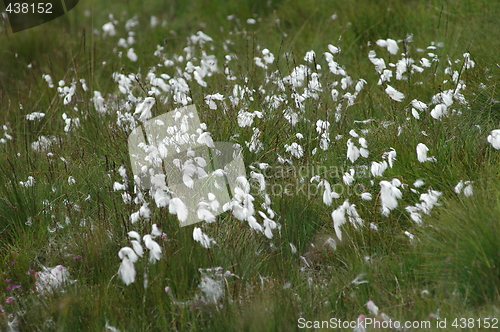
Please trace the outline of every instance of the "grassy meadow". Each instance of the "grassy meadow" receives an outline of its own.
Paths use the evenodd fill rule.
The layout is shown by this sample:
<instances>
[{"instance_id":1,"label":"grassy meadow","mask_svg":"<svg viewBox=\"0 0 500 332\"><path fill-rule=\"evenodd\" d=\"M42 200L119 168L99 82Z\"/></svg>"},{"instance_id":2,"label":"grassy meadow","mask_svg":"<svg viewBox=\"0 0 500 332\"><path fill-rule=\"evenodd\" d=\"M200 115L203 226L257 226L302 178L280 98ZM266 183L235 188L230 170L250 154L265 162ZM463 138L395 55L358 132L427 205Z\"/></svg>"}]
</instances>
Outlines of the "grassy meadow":
<instances>
[{"instance_id":1,"label":"grassy meadow","mask_svg":"<svg viewBox=\"0 0 500 332\"><path fill-rule=\"evenodd\" d=\"M500 2L492 0L350 1L293 0L221 1L87 1L81 1L70 13L43 25L13 35L4 16L0 33L0 331L268 331L323 330L372 331L375 320L392 331L445 330L479 331L500 326L500 152L500 132L496 141L492 131L500 128ZM128 146L129 133L147 119L193 103L213 140L241 145L248 182L223 214L190 226L180 227L181 209L166 186L144 190L134 178ZM150 113L139 111L146 97L155 98ZM366 326L353 324L365 320Z\"/></svg>"}]
</instances>

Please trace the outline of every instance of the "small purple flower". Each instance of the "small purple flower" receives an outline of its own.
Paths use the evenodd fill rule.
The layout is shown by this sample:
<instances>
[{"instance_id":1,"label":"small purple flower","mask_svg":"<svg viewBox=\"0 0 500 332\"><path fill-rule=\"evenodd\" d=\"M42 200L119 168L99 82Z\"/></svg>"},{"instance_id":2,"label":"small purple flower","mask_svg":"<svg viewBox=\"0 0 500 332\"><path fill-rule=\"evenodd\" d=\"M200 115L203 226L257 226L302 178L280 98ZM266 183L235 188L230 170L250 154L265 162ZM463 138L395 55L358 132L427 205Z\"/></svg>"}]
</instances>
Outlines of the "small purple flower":
<instances>
[{"instance_id":1,"label":"small purple flower","mask_svg":"<svg viewBox=\"0 0 500 332\"><path fill-rule=\"evenodd\" d=\"M17 262L13 261L12 260L11 265L15 265L16 263Z\"/></svg>"},{"instance_id":2,"label":"small purple flower","mask_svg":"<svg viewBox=\"0 0 500 332\"><path fill-rule=\"evenodd\" d=\"M15 299L12 297L7 297L6 300L7 305L8 304L12 303Z\"/></svg>"},{"instance_id":3,"label":"small purple flower","mask_svg":"<svg viewBox=\"0 0 500 332\"><path fill-rule=\"evenodd\" d=\"M35 274L36 273L35 270L30 269L29 271L28 269L28 273L31 274Z\"/></svg>"},{"instance_id":4,"label":"small purple flower","mask_svg":"<svg viewBox=\"0 0 500 332\"><path fill-rule=\"evenodd\" d=\"M11 279L6 279L5 282L7 283L9 283L13 280Z\"/></svg>"},{"instance_id":5,"label":"small purple flower","mask_svg":"<svg viewBox=\"0 0 500 332\"><path fill-rule=\"evenodd\" d=\"M76 260L82 258L82 256L80 255L76 255L78 256L73 257L73 260Z\"/></svg>"}]
</instances>

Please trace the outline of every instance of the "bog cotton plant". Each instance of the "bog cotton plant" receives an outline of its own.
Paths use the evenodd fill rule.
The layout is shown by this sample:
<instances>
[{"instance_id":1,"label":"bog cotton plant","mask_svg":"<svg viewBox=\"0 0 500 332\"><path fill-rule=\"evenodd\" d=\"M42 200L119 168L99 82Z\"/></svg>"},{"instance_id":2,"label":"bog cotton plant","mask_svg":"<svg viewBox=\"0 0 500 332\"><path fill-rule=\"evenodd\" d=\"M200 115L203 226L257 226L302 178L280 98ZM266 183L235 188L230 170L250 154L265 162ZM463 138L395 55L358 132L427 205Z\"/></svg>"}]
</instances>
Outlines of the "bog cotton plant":
<instances>
[{"instance_id":1,"label":"bog cotton plant","mask_svg":"<svg viewBox=\"0 0 500 332\"><path fill-rule=\"evenodd\" d=\"M437 158L433 157L427 157L427 152L428 154L429 149L425 144L421 143L419 143L416 148L417 158L420 163L422 163L428 161L435 162Z\"/></svg>"},{"instance_id":2,"label":"bog cotton plant","mask_svg":"<svg viewBox=\"0 0 500 332\"><path fill-rule=\"evenodd\" d=\"M193 230L193 239L198 242L205 248L207 249L211 247L212 245L216 244L215 240L206 235L199 227L195 227Z\"/></svg>"},{"instance_id":3,"label":"bog cotton plant","mask_svg":"<svg viewBox=\"0 0 500 332\"><path fill-rule=\"evenodd\" d=\"M122 247L119 252L118 255L121 260L121 263L118 271L118 275L125 284L128 285L134 282L136 276L136 272L134 264L138 261L138 257L137 253L129 247Z\"/></svg>"},{"instance_id":4,"label":"bog cotton plant","mask_svg":"<svg viewBox=\"0 0 500 332\"><path fill-rule=\"evenodd\" d=\"M76 282L76 280L69 279L70 274L68 270L65 266L61 265L57 265L56 267L51 268L43 266L41 271L35 273L36 283L35 283L37 291L41 293L41 294L52 293L58 290L64 290L64 285Z\"/></svg>"},{"instance_id":5,"label":"bog cotton plant","mask_svg":"<svg viewBox=\"0 0 500 332\"><path fill-rule=\"evenodd\" d=\"M454 188L455 193L459 194L462 193L462 189L463 190L463 194L467 197L469 197L473 195L473 186L472 188L473 181L466 181L460 180L459 182Z\"/></svg>"},{"instance_id":6,"label":"bog cotton plant","mask_svg":"<svg viewBox=\"0 0 500 332\"><path fill-rule=\"evenodd\" d=\"M391 99L392 99L398 102L402 102L405 97L404 94L396 90L396 89L389 85L388 84L385 90L385 91Z\"/></svg>"},{"instance_id":7,"label":"bog cotton plant","mask_svg":"<svg viewBox=\"0 0 500 332\"><path fill-rule=\"evenodd\" d=\"M126 246L120 249L118 255L121 260L121 263L118 271L118 275L123 282L128 285L134 282L136 277L136 273L135 264L139 259L143 257L144 250L141 241L141 237L139 233L135 231L130 231L128 234L132 248ZM146 248L148 249L150 254L148 263L153 264L160 260L162 254L162 250L159 244L154 239L162 234L162 233L155 223L152 227L151 234L144 235L142 239Z\"/></svg>"},{"instance_id":8,"label":"bog cotton plant","mask_svg":"<svg viewBox=\"0 0 500 332\"><path fill-rule=\"evenodd\" d=\"M333 222L334 227L337 238L341 241L342 239L342 232L341 227L348 221L358 230L360 226L364 226L364 222L360 217L355 207L355 204L350 204L348 200L345 200L343 204L333 211L331 215ZM347 218L345 217L347 213Z\"/></svg>"},{"instance_id":9,"label":"bog cotton plant","mask_svg":"<svg viewBox=\"0 0 500 332\"><path fill-rule=\"evenodd\" d=\"M220 302L225 293L225 288L227 283L227 279L233 277L240 278L234 274L229 271L224 271L223 267L216 267L214 268L198 269L201 275L201 281L198 287L200 291L196 298L206 303L211 304L215 304Z\"/></svg>"},{"instance_id":10,"label":"bog cotton plant","mask_svg":"<svg viewBox=\"0 0 500 332\"><path fill-rule=\"evenodd\" d=\"M498 150L500 149L500 129L496 129L491 131L487 138L487 140L493 147L494 148Z\"/></svg>"},{"instance_id":11,"label":"bog cotton plant","mask_svg":"<svg viewBox=\"0 0 500 332\"><path fill-rule=\"evenodd\" d=\"M400 189L401 183L398 179L394 179L390 182L385 180L379 182L381 188L380 192L381 208L382 215L387 217L390 213L390 211L395 209L399 205L397 200L402 198L402 193Z\"/></svg>"}]
</instances>

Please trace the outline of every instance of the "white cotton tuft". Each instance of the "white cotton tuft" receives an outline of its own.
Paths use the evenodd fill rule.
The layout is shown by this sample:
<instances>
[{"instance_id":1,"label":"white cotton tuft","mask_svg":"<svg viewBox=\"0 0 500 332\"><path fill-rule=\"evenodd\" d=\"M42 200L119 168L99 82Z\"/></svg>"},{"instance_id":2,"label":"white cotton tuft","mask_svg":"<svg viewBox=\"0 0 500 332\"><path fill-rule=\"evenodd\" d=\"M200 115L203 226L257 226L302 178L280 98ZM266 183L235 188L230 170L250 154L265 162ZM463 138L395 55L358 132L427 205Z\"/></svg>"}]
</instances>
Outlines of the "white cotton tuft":
<instances>
[{"instance_id":1,"label":"white cotton tuft","mask_svg":"<svg viewBox=\"0 0 500 332\"><path fill-rule=\"evenodd\" d=\"M263 233L264 231L261 225L259 224L254 216L248 216L247 221L250 227L255 230Z\"/></svg>"},{"instance_id":2,"label":"white cotton tuft","mask_svg":"<svg viewBox=\"0 0 500 332\"><path fill-rule=\"evenodd\" d=\"M135 239L140 242L141 239L139 233L135 231L130 231L126 234L130 237Z\"/></svg>"},{"instance_id":3,"label":"white cotton tuft","mask_svg":"<svg viewBox=\"0 0 500 332\"><path fill-rule=\"evenodd\" d=\"M53 268L48 268L43 266L43 271L38 272L35 274L36 278L36 288L40 293L49 292L53 292L59 289L66 283L75 281L69 279L69 272L67 268L62 265L58 265Z\"/></svg>"},{"instance_id":4,"label":"white cotton tuft","mask_svg":"<svg viewBox=\"0 0 500 332\"><path fill-rule=\"evenodd\" d=\"M463 180L460 180L459 182L454 188L455 193L460 194L464 186Z\"/></svg>"},{"instance_id":5,"label":"white cotton tuft","mask_svg":"<svg viewBox=\"0 0 500 332\"><path fill-rule=\"evenodd\" d=\"M343 181L346 185L350 186L355 180L354 178L355 170L351 168L350 171L350 173L344 173L343 177Z\"/></svg>"},{"instance_id":6,"label":"white cotton tuft","mask_svg":"<svg viewBox=\"0 0 500 332\"><path fill-rule=\"evenodd\" d=\"M116 30L114 24L111 22L107 22L109 23L104 24L102 28L104 32L103 36L110 35L108 36L112 36L116 35Z\"/></svg>"},{"instance_id":7,"label":"white cotton tuft","mask_svg":"<svg viewBox=\"0 0 500 332\"><path fill-rule=\"evenodd\" d=\"M391 86L389 85L388 84L385 90L385 91L389 96L392 99L398 102L400 102L405 98L404 94L398 91Z\"/></svg>"},{"instance_id":8,"label":"white cotton tuft","mask_svg":"<svg viewBox=\"0 0 500 332\"><path fill-rule=\"evenodd\" d=\"M330 206L332 203L332 199L335 198L339 198L340 196L339 194L331 190L331 186L329 182L327 180L323 180L318 184L318 188L320 186L324 186L323 199L323 203L326 205Z\"/></svg>"},{"instance_id":9,"label":"white cotton tuft","mask_svg":"<svg viewBox=\"0 0 500 332\"><path fill-rule=\"evenodd\" d=\"M153 106L155 103L155 99L152 97L146 97L144 101L137 105L137 106L135 110L134 115L139 115L139 120L141 121L145 121L151 118L152 116L151 110Z\"/></svg>"},{"instance_id":10,"label":"white cotton tuft","mask_svg":"<svg viewBox=\"0 0 500 332\"><path fill-rule=\"evenodd\" d=\"M396 41L392 39L387 39L387 48L389 52L389 53L393 54L397 54L398 50L399 49Z\"/></svg>"},{"instance_id":11,"label":"white cotton tuft","mask_svg":"<svg viewBox=\"0 0 500 332\"><path fill-rule=\"evenodd\" d=\"M116 191L126 190L126 186L125 185L118 182L115 182L113 185L113 190Z\"/></svg>"},{"instance_id":12,"label":"white cotton tuft","mask_svg":"<svg viewBox=\"0 0 500 332\"><path fill-rule=\"evenodd\" d=\"M500 148L500 129L496 129L491 131L489 137L488 135L487 140L495 149L499 150Z\"/></svg>"},{"instance_id":13,"label":"white cotton tuft","mask_svg":"<svg viewBox=\"0 0 500 332\"><path fill-rule=\"evenodd\" d=\"M130 48L127 53L127 56L131 61L136 62L138 59L138 57L136 53L135 53L133 48Z\"/></svg>"},{"instance_id":14,"label":"white cotton tuft","mask_svg":"<svg viewBox=\"0 0 500 332\"><path fill-rule=\"evenodd\" d=\"M169 213L177 215L179 220L182 222L186 221L187 219L188 214L188 210L186 206L182 201L180 198L176 197L170 200L169 205Z\"/></svg>"},{"instance_id":15,"label":"white cotton tuft","mask_svg":"<svg viewBox=\"0 0 500 332\"><path fill-rule=\"evenodd\" d=\"M380 39L376 41L376 44L381 47L385 47L383 48L387 47L387 43L386 40Z\"/></svg>"},{"instance_id":16,"label":"white cotton tuft","mask_svg":"<svg viewBox=\"0 0 500 332\"><path fill-rule=\"evenodd\" d=\"M473 189L472 185L470 181L466 181L466 185L467 185L464 190L463 192L466 197L469 197L473 195Z\"/></svg>"},{"instance_id":17,"label":"white cotton tuft","mask_svg":"<svg viewBox=\"0 0 500 332\"><path fill-rule=\"evenodd\" d=\"M418 188L424 185L425 183L422 179L418 179L413 183L415 184L413 184L415 188Z\"/></svg>"},{"instance_id":18,"label":"white cotton tuft","mask_svg":"<svg viewBox=\"0 0 500 332\"><path fill-rule=\"evenodd\" d=\"M35 112L31 113L26 115L26 119L30 121L33 121L37 119L43 119L41 118L45 117L45 113Z\"/></svg>"},{"instance_id":19,"label":"white cotton tuft","mask_svg":"<svg viewBox=\"0 0 500 332\"><path fill-rule=\"evenodd\" d=\"M135 240L131 240L130 242L131 242L133 249L138 256L141 257L143 256L143 249L139 241Z\"/></svg>"},{"instance_id":20,"label":"white cotton tuft","mask_svg":"<svg viewBox=\"0 0 500 332\"><path fill-rule=\"evenodd\" d=\"M416 109L414 108L412 108L412 114L414 118L418 120L420 119L420 115Z\"/></svg>"},{"instance_id":21,"label":"white cotton tuft","mask_svg":"<svg viewBox=\"0 0 500 332\"><path fill-rule=\"evenodd\" d=\"M291 153L291 155L298 159L300 159L304 154L303 148L298 143L294 142L290 145L286 144L284 146L286 151L290 153Z\"/></svg>"},{"instance_id":22,"label":"white cotton tuft","mask_svg":"<svg viewBox=\"0 0 500 332\"><path fill-rule=\"evenodd\" d=\"M399 48L397 43L398 42L390 38L386 40L380 39L376 41L376 44L381 47L387 48L388 52L391 54L397 54Z\"/></svg>"},{"instance_id":23,"label":"white cotton tuft","mask_svg":"<svg viewBox=\"0 0 500 332\"><path fill-rule=\"evenodd\" d=\"M138 259L138 257L134 250L129 247L124 247L122 248L121 248L118 254L120 259L122 259L122 260L126 257L133 263L135 263Z\"/></svg>"},{"instance_id":24,"label":"white cotton tuft","mask_svg":"<svg viewBox=\"0 0 500 332\"><path fill-rule=\"evenodd\" d=\"M272 230L274 230L278 225L276 222L269 218L267 216L264 212L260 211L257 211L264 220L263 224L264 226L264 234L267 238L272 239L273 237Z\"/></svg>"},{"instance_id":25,"label":"white cotton tuft","mask_svg":"<svg viewBox=\"0 0 500 332\"><path fill-rule=\"evenodd\" d=\"M365 192L361 194L361 198L364 200L372 200L372 194L367 192Z\"/></svg>"},{"instance_id":26,"label":"white cotton tuft","mask_svg":"<svg viewBox=\"0 0 500 332\"><path fill-rule=\"evenodd\" d=\"M208 95L204 98L206 103L209 107L210 109L215 110L217 109L217 104L215 103L216 99L218 101L222 101L224 100L224 96L222 94L218 93L215 94L209 95Z\"/></svg>"},{"instance_id":27,"label":"white cotton tuft","mask_svg":"<svg viewBox=\"0 0 500 332\"><path fill-rule=\"evenodd\" d=\"M198 242L205 248L210 248L212 244L216 244L216 242L211 238L202 232L201 228L195 227L193 231L193 239Z\"/></svg>"},{"instance_id":28,"label":"white cotton tuft","mask_svg":"<svg viewBox=\"0 0 500 332\"><path fill-rule=\"evenodd\" d=\"M148 207L148 203L144 203L139 210L139 213L141 217L145 219L149 219L150 217L151 212L149 208Z\"/></svg>"},{"instance_id":29,"label":"white cotton tuft","mask_svg":"<svg viewBox=\"0 0 500 332\"><path fill-rule=\"evenodd\" d=\"M117 328L115 327L110 325L108 322L109 321L106 321L105 326L106 331L113 332L122 332Z\"/></svg>"},{"instance_id":30,"label":"white cotton tuft","mask_svg":"<svg viewBox=\"0 0 500 332\"><path fill-rule=\"evenodd\" d=\"M128 257L124 257L124 258L121 263L119 268L118 273L119 276L126 285L128 285L134 282L135 281L136 273L134 265L130 260Z\"/></svg>"},{"instance_id":31,"label":"white cotton tuft","mask_svg":"<svg viewBox=\"0 0 500 332\"><path fill-rule=\"evenodd\" d=\"M214 279L207 276L204 276L199 286L198 286L203 293L206 302L211 303L216 303L223 297L224 293L224 283L220 278Z\"/></svg>"},{"instance_id":32,"label":"white cotton tuft","mask_svg":"<svg viewBox=\"0 0 500 332\"><path fill-rule=\"evenodd\" d=\"M209 205L207 203L201 202L200 203L197 210L197 216L199 220L208 222L209 223L215 222L216 218L214 214L208 209L209 207Z\"/></svg>"},{"instance_id":33,"label":"white cotton tuft","mask_svg":"<svg viewBox=\"0 0 500 332\"><path fill-rule=\"evenodd\" d=\"M393 167L393 163L396 158L397 154L394 148L391 148L391 151L387 152L384 152L382 156L383 158L388 160L389 167L391 168Z\"/></svg>"},{"instance_id":34,"label":"white cotton tuft","mask_svg":"<svg viewBox=\"0 0 500 332\"><path fill-rule=\"evenodd\" d=\"M381 161L383 162L372 162L371 167L371 172L374 177L381 176L382 176L384 171L387 169L388 165L389 164L385 161Z\"/></svg>"},{"instance_id":35,"label":"white cotton tuft","mask_svg":"<svg viewBox=\"0 0 500 332\"><path fill-rule=\"evenodd\" d=\"M162 234L162 233L161 229L159 229L156 223L152 225L152 230L151 235L154 237L163 235Z\"/></svg>"},{"instance_id":36,"label":"white cotton tuft","mask_svg":"<svg viewBox=\"0 0 500 332\"><path fill-rule=\"evenodd\" d=\"M118 274L124 283L128 285L135 281L136 272L134 267L134 263L139 259L135 251L129 247L124 247L120 249L118 255L122 261L119 268Z\"/></svg>"},{"instance_id":37,"label":"white cotton tuft","mask_svg":"<svg viewBox=\"0 0 500 332\"><path fill-rule=\"evenodd\" d=\"M347 158L353 163L358 159L360 155L360 151L359 150L350 139L349 139L347 143L347 148L348 146L347 153Z\"/></svg>"},{"instance_id":38,"label":"white cotton tuft","mask_svg":"<svg viewBox=\"0 0 500 332\"><path fill-rule=\"evenodd\" d=\"M337 47L333 45L329 44L328 46L328 50L331 52L329 53L336 54L340 52L340 48Z\"/></svg>"},{"instance_id":39,"label":"white cotton tuft","mask_svg":"<svg viewBox=\"0 0 500 332\"><path fill-rule=\"evenodd\" d=\"M440 103L434 107L430 113L431 116L435 119L439 119L445 115L447 114L447 105L442 103Z\"/></svg>"},{"instance_id":40,"label":"white cotton tuft","mask_svg":"<svg viewBox=\"0 0 500 332\"><path fill-rule=\"evenodd\" d=\"M366 303L367 310L368 309L374 316L378 315L379 309L374 303L372 300L371 300Z\"/></svg>"},{"instance_id":41,"label":"white cotton tuft","mask_svg":"<svg viewBox=\"0 0 500 332\"><path fill-rule=\"evenodd\" d=\"M381 208L383 216L388 216L391 210L395 209L398 205L397 199L402 198L402 194L400 190L392 183L384 180L380 182L381 192L380 190Z\"/></svg>"},{"instance_id":42,"label":"white cotton tuft","mask_svg":"<svg viewBox=\"0 0 500 332\"><path fill-rule=\"evenodd\" d=\"M133 224L137 222L140 218L140 212L138 211L133 213L130 216L130 222Z\"/></svg>"},{"instance_id":43,"label":"white cotton tuft","mask_svg":"<svg viewBox=\"0 0 500 332\"><path fill-rule=\"evenodd\" d=\"M209 132L202 132L196 141L200 144L204 144L209 147L212 148L216 147L215 146L211 136Z\"/></svg>"},{"instance_id":44,"label":"white cotton tuft","mask_svg":"<svg viewBox=\"0 0 500 332\"><path fill-rule=\"evenodd\" d=\"M422 162L428 161L435 162L437 158L433 157L427 157L427 153L429 150L429 149L425 144L421 143L419 143L416 148L417 158L419 162L424 163Z\"/></svg>"},{"instance_id":45,"label":"white cotton tuft","mask_svg":"<svg viewBox=\"0 0 500 332\"><path fill-rule=\"evenodd\" d=\"M157 242L153 240L151 235L147 234L143 238L145 245L150 251L150 256L149 261L150 263L154 263L160 259L161 257L161 248Z\"/></svg>"},{"instance_id":46,"label":"white cotton tuft","mask_svg":"<svg viewBox=\"0 0 500 332\"><path fill-rule=\"evenodd\" d=\"M428 147L424 144L423 143L419 143L416 149L418 161L422 163L423 162L427 161L427 152L429 151Z\"/></svg>"},{"instance_id":47,"label":"white cotton tuft","mask_svg":"<svg viewBox=\"0 0 500 332\"><path fill-rule=\"evenodd\" d=\"M460 194L462 191L463 188L463 194L467 197L469 197L473 195L473 189L472 185L473 181L466 181L460 180L460 182L456 185L454 189L455 193Z\"/></svg>"},{"instance_id":48,"label":"white cotton tuft","mask_svg":"<svg viewBox=\"0 0 500 332\"><path fill-rule=\"evenodd\" d=\"M422 102L417 100L418 99L413 99L411 102L412 107L420 111L423 111L427 109L427 105L426 104Z\"/></svg>"},{"instance_id":49,"label":"white cotton tuft","mask_svg":"<svg viewBox=\"0 0 500 332\"><path fill-rule=\"evenodd\" d=\"M266 187L266 184L265 179L263 174L252 171L250 173L250 178L256 179L258 181L259 185L259 191L264 191Z\"/></svg>"},{"instance_id":50,"label":"white cotton tuft","mask_svg":"<svg viewBox=\"0 0 500 332\"><path fill-rule=\"evenodd\" d=\"M337 236L340 241L342 240L342 232L340 228L346 221L346 217L345 215L347 208L349 205L348 201L346 200L342 205L332 212L331 216L333 220L334 226L335 231Z\"/></svg>"}]
</instances>

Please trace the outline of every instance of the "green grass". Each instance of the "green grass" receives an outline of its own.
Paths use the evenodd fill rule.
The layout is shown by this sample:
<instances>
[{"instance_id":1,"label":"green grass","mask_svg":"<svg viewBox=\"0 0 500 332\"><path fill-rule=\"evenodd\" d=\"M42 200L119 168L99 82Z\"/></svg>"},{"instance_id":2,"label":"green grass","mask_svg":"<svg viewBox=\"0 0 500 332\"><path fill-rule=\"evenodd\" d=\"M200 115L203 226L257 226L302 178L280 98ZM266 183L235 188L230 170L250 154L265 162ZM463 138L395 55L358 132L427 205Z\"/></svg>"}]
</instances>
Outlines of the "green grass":
<instances>
[{"instance_id":1,"label":"green grass","mask_svg":"<svg viewBox=\"0 0 500 332\"><path fill-rule=\"evenodd\" d=\"M378 2L362 0L336 2L312 0L222 2L214 1L81 2L72 12L44 25L13 35L5 24L0 37L0 139L4 131L12 137L0 146L0 329L15 319L21 331L100 331L108 324L124 331L284 331L297 330L299 317L311 321L334 318L353 321L362 313L372 318L365 305L370 299L391 318L401 321L429 320L430 313L447 319L449 328L455 318L499 318L499 273L500 153L485 140L491 130L500 128L498 45L499 4L493 0L403 1ZM217 216L217 223L179 227L177 217L164 208L159 208L145 191L152 217L132 224L129 216L140 208L140 204L124 203L120 191L113 191L113 182L123 182L118 170L124 164L128 177L126 192L135 198L127 139L131 129L119 124L117 112L126 113L126 97L113 79L113 73L136 74L131 88L134 97L148 97L148 72L179 77L176 67L184 70L185 60L167 68L154 53L162 45L165 59L184 54L188 38L200 30L214 39L201 47L195 46L193 64L198 66L202 51L217 58L220 71L206 78L207 88L189 80L189 96L214 140L241 144L248 176L252 164L268 162L271 171L266 173L267 191L280 228L270 240L228 212ZM389 84L406 96L401 104L389 98L367 54L372 49L387 63L399 60L401 51L418 61L430 43L443 43L434 51L440 58L422 73L412 73L408 80L391 79ZM135 264L137 280L127 287L118 276L120 248L130 245L127 232L149 233L155 222L167 236L156 240L162 248L162 259L154 265L147 263L149 252ZM451 108L462 113L435 120L424 110L419 121L412 116L409 103L413 98L427 103L439 92L458 87L445 72L449 60L466 86L462 92L469 104L461 106L456 100ZM324 54L330 44L342 48L334 57L355 83L362 78L368 82L349 108L344 100L341 113L336 122L336 103L331 96L332 83L342 78L329 72ZM304 100L302 111L297 109L291 84L281 90L275 82L287 76L300 64L312 70L305 78L306 86L317 71L322 88L317 97ZM215 303L204 303L199 297L203 275L197 270L219 266L238 275L221 279L225 295ZM68 268L71 279L77 281L52 294L38 294L34 272L61 264ZM405 207L420 202L419 195L409 191L417 178L426 181L419 193L432 189L443 193L429 215L423 215L424 226L415 225ZM324 243L329 238L337 239L331 215L346 199L355 206L365 225L357 230L347 222L335 249ZM398 207L387 217L381 215L380 181L395 178L405 184ZM351 128L367 139L370 155L353 163L346 159L346 144ZM396 163L379 178L363 175L360 166L376 161L392 147L397 151ZM342 195L329 206L323 204L323 191L309 181L315 174L327 179ZM125 22L135 16L139 24L132 28L138 62L129 61L126 48L117 46L119 38L128 38ZM168 92L161 92L152 111L155 117L179 106ZM403 40L412 33L413 42L399 42L399 54L392 55L374 43L379 39ZM238 126L238 113L243 106L248 112L261 111L264 115L247 128ZM192 239L193 227L200 227L218 243L208 250ZM329 120L330 146L322 151L315 121ZM77 85L72 101L66 106L57 91L59 80ZM438 162L418 163L415 150L418 143L425 143ZM474 181L471 198L452 191L459 180ZM265 47L276 57L266 70L256 65L253 57L261 57ZM31 145L41 136L56 137L47 151L35 151ZM263 149L254 153L246 146L254 134L253 127L259 128ZM100 91L110 112L102 115L93 104L94 91ZM115 36L102 36L102 25L110 21L109 13L117 20ZM236 84L249 89L238 105L229 102ZM292 160L295 172L279 173L278 155ZM297 142L305 149L303 158L293 158L284 146ZM204 96L220 92L226 99L210 110ZM80 120L80 126L65 132L63 114ZM344 185L342 175L355 167L356 185ZM283 114L288 107L297 112L299 121L293 127ZM467 51L477 66L460 71ZM34 111L46 113L42 120L28 121L26 116ZM236 79L227 80L224 55L234 57L227 65ZM316 63L305 63L304 54L314 49ZM270 107L269 96L282 96L280 106ZM253 189L256 211L265 200ZM37 181L30 188L20 184L31 176ZM372 201L361 200L360 192L371 192ZM53 78L54 89L41 77L47 73ZM152 14L160 23L154 29L149 25ZM84 79L89 90L84 90L78 80ZM254 25L245 23L249 17L258 20ZM416 236L411 242L405 230ZM367 283L351 283L358 277ZM364 124L353 121L374 119Z\"/></svg>"}]
</instances>

